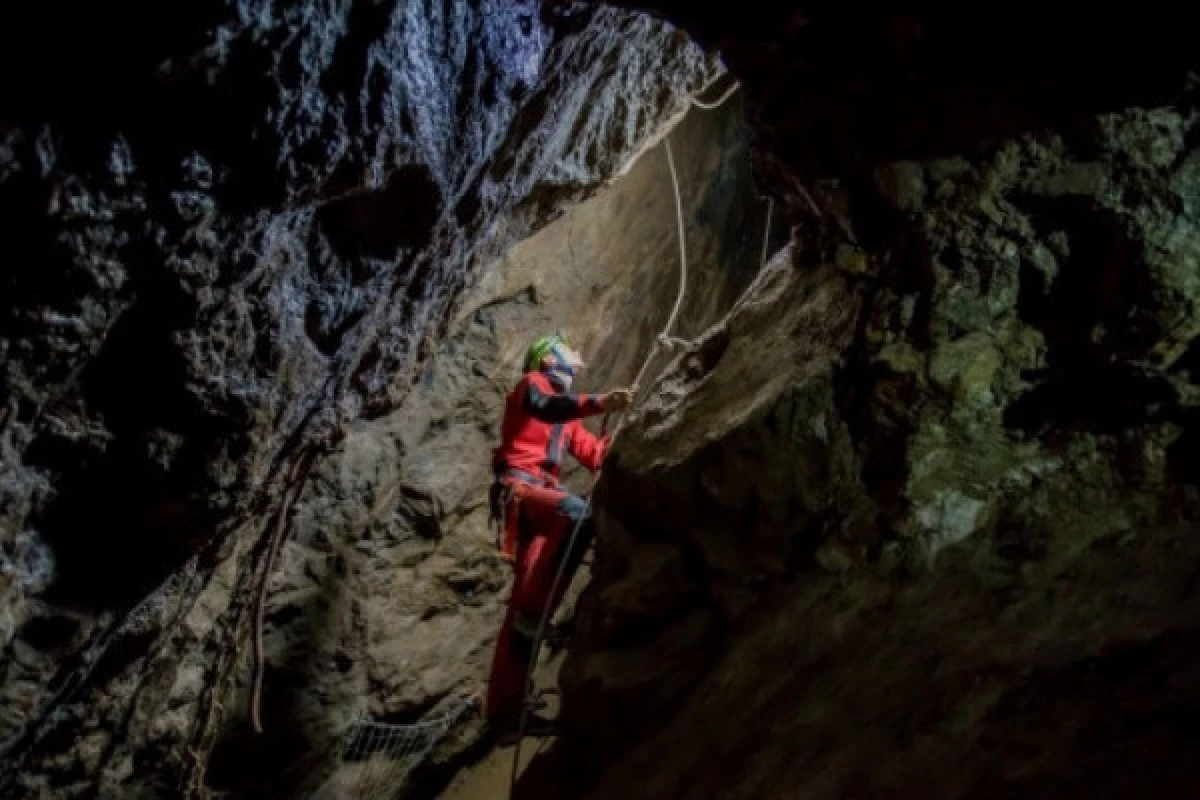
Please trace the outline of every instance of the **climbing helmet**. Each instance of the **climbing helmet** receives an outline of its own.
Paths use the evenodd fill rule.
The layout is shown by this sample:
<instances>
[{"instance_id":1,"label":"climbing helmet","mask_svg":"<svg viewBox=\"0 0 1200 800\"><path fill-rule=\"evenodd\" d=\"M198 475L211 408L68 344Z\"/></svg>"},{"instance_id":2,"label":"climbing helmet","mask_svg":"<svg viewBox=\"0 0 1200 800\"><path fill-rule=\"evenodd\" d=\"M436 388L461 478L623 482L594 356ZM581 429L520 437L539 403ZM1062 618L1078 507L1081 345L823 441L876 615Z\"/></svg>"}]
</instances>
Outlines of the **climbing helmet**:
<instances>
[{"instance_id":1,"label":"climbing helmet","mask_svg":"<svg viewBox=\"0 0 1200 800\"><path fill-rule=\"evenodd\" d=\"M542 362L546 355L554 353L560 363L560 367L573 374L582 362L577 352L572 347L565 334L558 332L554 334L542 336L533 343L527 351L525 359L525 371L529 372L541 370Z\"/></svg>"}]
</instances>

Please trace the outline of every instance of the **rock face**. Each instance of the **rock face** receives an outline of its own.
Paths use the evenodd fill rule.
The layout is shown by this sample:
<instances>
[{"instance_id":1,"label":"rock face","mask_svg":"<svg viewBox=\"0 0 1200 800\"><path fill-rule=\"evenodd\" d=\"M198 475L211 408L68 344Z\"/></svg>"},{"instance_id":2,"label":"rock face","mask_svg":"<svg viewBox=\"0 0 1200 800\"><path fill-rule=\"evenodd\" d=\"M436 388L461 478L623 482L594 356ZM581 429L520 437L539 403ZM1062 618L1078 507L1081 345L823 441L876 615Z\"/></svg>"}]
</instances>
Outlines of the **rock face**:
<instances>
[{"instance_id":1,"label":"rock face","mask_svg":"<svg viewBox=\"0 0 1200 800\"><path fill-rule=\"evenodd\" d=\"M477 718L455 712L482 677L507 578L492 554L482 501L498 406L531 331L566 327L591 355L594 386L628 380L667 313L675 288L674 210L661 153L651 152L611 191L593 196L717 68L675 27L638 14L580 3L210 0L181 11L170 4L23 4L0 33L0 64L13 80L0 121L0 219L9 258L0 283L0 795L6 797L333 796L435 791L449 769L482 746ZM675 133L694 271L679 332L688 342L643 393L597 493L602 536L563 680L565 736L522 788L543 797L1185 796L1193 791L1200 547L1196 539L1198 161L1193 32L1183 9L1093 15L1023 3L960 11L935 3L760 3L737 9L663 0L648 4L721 52L741 81L759 175L776 195L792 244L755 276L765 219L752 190L738 110L691 115ZM361 715L373 724L444 726L447 737L422 771L368 787L360 757L343 758L341 734ZM249 734L256 598L262 597L265 736Z\"/></svg>"},{"instance_id":2,"label":"rock face","mask_svg":"<svg viewBox=\"0 0 1200 800\"><path fill-rule=\"evenodd\" d=\"M827 199L848 237L780 256L723 320L680 356L618 446L600 497L601 544L565 675L568 754L607 768L578 791L588 797L1061 796L1076 792L1107 797L1187 794L1193 784L1190 715L1197 712L1197 575L1194 364L1198 254L1196 114L1187 106L1104 113L1073 129L1010 139L971 157L881 164L869 189Z\"/></svg>"},{"instance_id":3,"label":"rock face","mask_svg":"<svg viewBox=\"0 0 1200 800\"><path fill-rule=\"evenodd\" d=\"M5 33L5 72L20 73L11 52L60 53L12 98L0 128L0 210L9 259L1 285L5 306L0 327L0 626L6 649L0 670L1 794L154 797L214 787L262 797L262 780L286 795L362 693L391 721L418 717L475 668L430 675L433 653L406 662L374 621L390 615L395 626L425 617L430 635L448 642L443 663L481 644L472 613L489 625L503 573L477 564L482 547L449 535L479 518L474 471L431 489L420 469L434 469L430 429L454 414L488 425L494 398L471 400L463 371L473 347L492 347L486 315L447 334L465 292L500 253L608 178L715 67L682 33L639 14L532 3L264 2L205 3L184 15L134 5L67 13L48 5L23 9ZM281 552L267 607L265 719L274 734L251 747L239 738L251 643L252 606L272 536L295 528L295 539ZM440 381L449 406L407 399ZM438 372L429 363L463 345L456 368ZM318 674L316 683L279 685Z\"/></svg>"},{"instance_id":4,"label":"rock face","mask_svg":"<svg viewBox=\"0 0 1200 800\"><path fill-rule=\"evenodd\" d=\"M628 381L665 318L676 287L675 205L665 156L657 149L641 158L628 175L514 247L461 296L446 333L410 394L395 412L352 425L340 450L324 461L297 501L292 539L284 546L266 639L271 665L268 715L319 731L334 720L337 733L359 712L381 722L413 722L451 712L484 685L511 572L497 557L487 519L486 494L504 397L520 375L517 368L532 332L562 328L591 356L584 385L597 388ZM691 296L681 315L680 333L701 331L726 311L757 271L766 208L753 194L742 118L733 106L720 115L693 115L672 132L688 229ZM254 739L235 729L215 756L214 771L235 775L248 797L270 791ZM482 720L470 714L413 780L433 788L462 753L477 745ZM322 782L319 797L365 796L373 765L349 762Z\"/></svg>"}]
</instances>

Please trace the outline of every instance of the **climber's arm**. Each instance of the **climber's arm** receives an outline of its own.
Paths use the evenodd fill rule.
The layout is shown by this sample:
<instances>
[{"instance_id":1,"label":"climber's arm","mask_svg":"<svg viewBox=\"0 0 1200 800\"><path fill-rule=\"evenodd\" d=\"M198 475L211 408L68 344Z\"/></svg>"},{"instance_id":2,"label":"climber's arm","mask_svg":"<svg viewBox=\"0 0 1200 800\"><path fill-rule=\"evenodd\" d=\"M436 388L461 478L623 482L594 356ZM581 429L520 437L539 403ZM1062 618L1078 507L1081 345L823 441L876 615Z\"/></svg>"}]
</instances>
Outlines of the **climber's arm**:
<instances>
[{"instance_id":1,"label":"climber's arm","mask_svg":"<svg viewBox=\"0 0 1200 800\"><path fill-rule=\"evenodd\" d=\"M602 462L611 440L610 436L597 437L580 424L571 426L568 443L569 451L581 464L593 472L597 470Z\"/></svg>"},{"instance_id":2,"label":"climber's arm","mask_svg":"<svg viewBox=\"0 0 1200 800\"><path fill-rule=\"evenodd\" d=\"M530 415L542 422L553 424L562 423L601 413L603 409L602 404L602 395L567 392L557 392L548 386L539 386L537 381L529 380L525 398L525 408Z\"/></svg>"}]
</instances>

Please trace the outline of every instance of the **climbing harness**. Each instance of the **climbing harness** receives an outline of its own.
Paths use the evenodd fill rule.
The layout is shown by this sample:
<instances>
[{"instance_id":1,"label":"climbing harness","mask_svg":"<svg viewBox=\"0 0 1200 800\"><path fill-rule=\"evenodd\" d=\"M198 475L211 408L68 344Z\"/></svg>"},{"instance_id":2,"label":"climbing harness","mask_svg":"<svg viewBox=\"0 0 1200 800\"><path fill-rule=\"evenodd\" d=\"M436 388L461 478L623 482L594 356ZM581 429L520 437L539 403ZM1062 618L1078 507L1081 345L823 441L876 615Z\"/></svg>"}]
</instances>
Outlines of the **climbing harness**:
<instances>
[{"instance_id":1,"label":"climbing harness","mask_svg":"<svg viewBox=\"0 0 1200 800\"><path fill-rule=\"evenodd\" d=\"M681 310L687 287L687 268L686 235L682 202L677 171L668 132L663 139L675 200L680 261L679 287L673 308L663 328L652 342L648 353L637 373L632 385L638 387L660 350L670 349L677 340L670 335ZM511 800L514 794L520 765L520 756L531 710L530 698L533 694L533 677L537 666L540 649L546 634L552 604L547 602L542 611L533 641L525 676L522 707L513 756L508 796ZM592 496L588 493L583 511L566 540L565 554L574 550L581 529L591 512ZM714 110L726 102L741 86L736 81L714 104L704 104L692 97L691 104L703 110ZM560 560L548 597L555 597L565 574L565 568L570 558ZM628 412L622 412L610 437L610 447L622 430ZM768 198L766 239L770 234L771 204ZM596 472L593 487L599 482L603 470L603 466ZM768 244L764 241L763 256L764 265Z\"/></svg>"},{"instance_id":2,"label":"climbing harness","mask_svg":"<svg viewBox=\"0 0 1200 800\"><path fill-rule=\"evenodd\" d=\"M520 498L516 482L508 482L494 481L489 492L489 508L492 523L496 531L497 545L501 558L508 563L513 563L519 538L519 512Z\"/></svg>"},{"instance_id":3,"label":"climbing harness","mask_svg":"<svg viewBox=\"0 0 1200 800\"><path fill-rule=\"evenodd\" d=\"M524 475L520 470L505 470L508 476L498 475L491 487L489 495L489 502L491 517L496 530L497 546L502 559L510 563L515 562L517 548L522 538L522 524L521 507L523 502L530 494L530 485L543 483L538 479L530 475L514 480L515 475Z\"/></svg>"}]
</instances>

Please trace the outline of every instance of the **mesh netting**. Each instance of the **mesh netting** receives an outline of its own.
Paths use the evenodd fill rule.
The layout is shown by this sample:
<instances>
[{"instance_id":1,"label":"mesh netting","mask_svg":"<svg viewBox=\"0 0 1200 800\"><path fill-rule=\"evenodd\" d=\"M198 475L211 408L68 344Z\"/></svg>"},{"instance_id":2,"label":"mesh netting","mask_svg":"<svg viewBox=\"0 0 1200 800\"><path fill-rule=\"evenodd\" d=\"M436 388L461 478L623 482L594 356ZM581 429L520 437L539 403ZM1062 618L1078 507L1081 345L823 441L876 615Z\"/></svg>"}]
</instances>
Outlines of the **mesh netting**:
<instances>
[{"instance_id":1,"label":"mesh netting","mask_svg":"<svg viewBox=\"0 0 1200 800\"><path fill-rule=\"evenodd\" d=\"M467 716L478 705L475 698L464 697L456 700L437 716L410 725L379 723L363 713L350 724L342 737L341 758L344 765L356 767L353 783L360 792L371 792L362 796L395 796L403 789L411 772L420 765L452 728Z\"/></svg>"}]
</instances>

